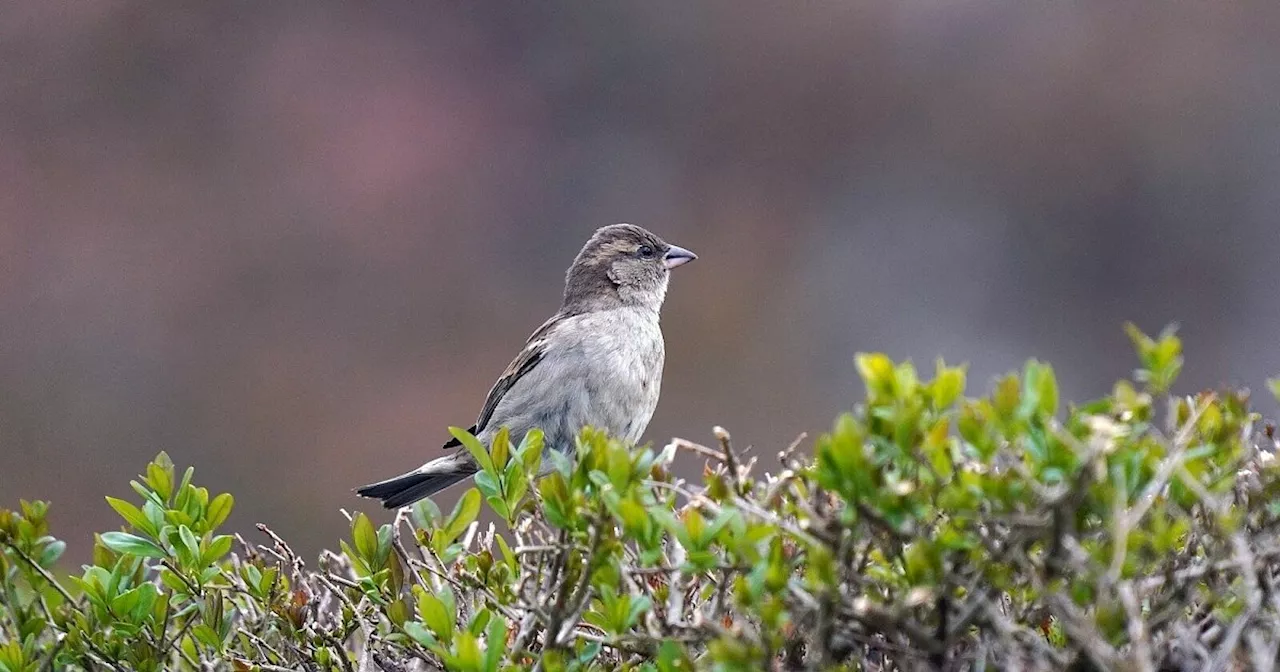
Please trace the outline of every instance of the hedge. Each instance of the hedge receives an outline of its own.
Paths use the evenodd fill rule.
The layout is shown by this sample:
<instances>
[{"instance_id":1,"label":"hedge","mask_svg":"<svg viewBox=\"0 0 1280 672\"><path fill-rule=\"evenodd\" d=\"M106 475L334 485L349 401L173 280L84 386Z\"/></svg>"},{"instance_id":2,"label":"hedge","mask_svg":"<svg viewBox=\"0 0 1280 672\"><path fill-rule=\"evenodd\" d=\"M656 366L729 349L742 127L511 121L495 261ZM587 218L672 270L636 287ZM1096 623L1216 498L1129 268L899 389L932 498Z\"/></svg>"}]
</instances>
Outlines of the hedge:
<instances>
[{"instance_id":1,"label":"hedge","mask_svg":"<svg viewBox=\"0 0 1280 672\"><path fill-rule=\"evenodd\" d=\"M630 447L587 429L572 456L544 452L537 431L515 443L500 435L489 450L463 431L453 430L484 468L451 512L424 501L378 527L363 513L349 514L350 535L313 563L299 557L281 536L262 525L248 537L220 532L235 502L230 494L214 495L162 452L133 483L133 501L106 498L124 524L95 536L92 563L69 575L57 564L66 544L49 533L46 502L21 502L18 510L0 510L0 672L51 670L454 670L470 672L588 670L1192 670L1273 669L1280 644L1279 482L1272 428L1250 410L1248 391L1227 389L1184 395L1171 393L1183 361L1180 341L1170 328L1153 339L1130 326L1141 368L1097 401L1063 407L1052 367L1035 361L1000 379L982 396L966 397L966 369L938 362L928 380L911 364L868 353L855 358L866 398L810 444L803 437L772 455L746 455L718 427L709 446L676 439L660 450ZM671 464L683 452L706 464L697 483L674 477ZM476 520L486 506L498 523L482 526Z\"/></svg>"}]
</instances>

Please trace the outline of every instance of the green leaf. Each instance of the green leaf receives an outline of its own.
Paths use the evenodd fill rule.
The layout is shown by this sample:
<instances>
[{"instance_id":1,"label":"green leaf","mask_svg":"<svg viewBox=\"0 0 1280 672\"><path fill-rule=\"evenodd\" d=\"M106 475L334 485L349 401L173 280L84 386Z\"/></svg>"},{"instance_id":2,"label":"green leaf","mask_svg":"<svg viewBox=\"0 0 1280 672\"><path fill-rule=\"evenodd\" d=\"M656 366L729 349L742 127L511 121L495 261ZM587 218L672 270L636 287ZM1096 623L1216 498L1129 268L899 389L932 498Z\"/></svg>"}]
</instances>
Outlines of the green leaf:
<instances>
[{"instance_id":1,"label":"green leaf","mask_svg":"<svg viewBox=\"0 0 1280 672\"><path fill-rule=\"evenodd\" d=\"M681 539L687 535L683 526L665 506L654 506L649 509L650 516L666 529L671 536Z\"/></svg>"},{"instance_id":2,"label":"green leaf","mask_svg":"<svg viewBox=\"0 0 1280 672\"><path fill-rule=\"evenodd\" d=\"M20 629L19 635L19 639L25 641L29 638L38 639L46 630L48 623L43 617L37 616L33 616L27 620Z\"/></svg>"},{"instance_id":3,"label":"green leaf","mask_svg":"<svg viewBox=\"0 0 1280 672\"><path fill-rule=\"evenodd\" d=\"M135 480L130 480L130 487L141 497L149 501L154 501L163 504L156 493L145 485Z\"/></svg>"},{"instance_id":4,"label":"green leaf","mask_svg":"<svg viewBox=\"0 0 1280 672\"><path fill-rule=\"evenodd\" d=\"M500 472L506 466L510 452L510 440L508 427L500 427L491 444L490 454L494 470Z\"/></svg>"},{"instance_id":5,"label":"green leaf","mask_svg":"<svg viewBox=\"0 0 1280 672\"><path fill-rule=\"evenodd\" d=\"M953 471L953 460L950 450L949 434L950 422L949 417L943 417L938 419L926 435L921 448L930 465L938 476L945 480L951 478Z\"/></svg>"},{"instance_id":6,"label":"green leaf","mask_svg":"<svg viewBox=\"0 0 1280 672\"><path fill-rule=\"evenodd\" d=\"M574 463L566 453L558 450L544 451L543 458L549 458L552 464L552 469L567 478L571 477L574 469Z\"/></svg>"},{"instance_id":7,"label":"green leaf","mask_svg":"<svg viewBox=\"0 0 1280 672\"><path fill-rule=\"evenodd\" d=\"M223 493L214 498L209 504L206 513L206 530L211 531L215 530L224 523L231 513L234 503L233 496L227 493Z\"/></svg>"},{"instance_id":8,"label":"green leaf","mask_svg":"<svg viewBox=\"0 0 1280 672\"><path fill-rule=\"evenodd\" d=\"M540 481L538 488L543 500L545 516L550 524L561 529L565 529L570 525L572 513L565 479L560 471L556 471Z\"/></svg>"},{"instance_id":9,"label":"green leaf","mask_svg":"<svg viewBox=\"0 0 1280 672\"><path fill-rule=\"evenodd\" d=\"M506 504L505 500L498 497L489 497L485 499L494 512L498 514L504 520L511 520L511 513Z\"/></svg>"},{"instance_id":10,"label":"green leaf","mask_svg":"<svg viewBox=\"0 0 1280 672\"><path fill-rule=\"evenodd\" d=\"M1008 375L1000 379L992 396L992 405L999 417L1005 420L1013 418L1020 402L1020 383L1014 375Z\"/></svg>"},{"instance_id":11,"label":"green leaf","mask_svg":"<svg viewBox=\"0 0 1280 672\"><path fill-rule=\"evenodd\" d=\"M438 644L438 640L421 622L415 621L409 621L404 623L403 628L406 634L423 646L434 649Z\"/></svg>"},{"instance_id":12,"label":"green leaf","mask_svg":"<svg viewBox=\"0 0 1280 672\"><path fill-rule=\"evenodd\" d=\"M192 636L200 643L216 651L220 650L222 642L216 631L208 625L202 623L190 629Z\"/></svg>"},{"instance_id":13,"label":"green leaf","mask_svg":"<svg viewBox=\"0 0 1280 672\"><path fill-rule=\"evenodd\" d=\"M164 558L168 555L165 550L147 539L123 532L105 532L100 537L103 544L108 548L119 553L148 558Z\"/></svg>"},{"instance_id":14,"label":"green leaf","mask_svg":"<svg viewBox=\"0 0 1280 672\"><path fill-rule=\"evenodd\" d=\"M1163 329L1158 338L1153 340L1132 323L1125 323L1124 328L1136 348L1142 367L1136 373L1136 378L1148 384L1152 392L1163 393L1169 389L1181 371L1183 363L1181 341L1176 335L1177 326L1172 324Z\"/></svg>"},{"instance_id":15,"label":"green leaf","mask_svg":"<svg viewBox=\"0 0 1280 672\"><path fill-rule=\"evenodd\" d=\"M167 502L173 491L173 484L174 466L168 455L162 451L157 456L147 467L147 475L145 479L155 493L162 502Z\"/></svg>"},{"instance_id":16,"label":"green leaf","mask_svg":"<svg viewBox=\"0 0 1280 672\"><path fill-rule=\"evenodd\" d=\"M60 540L56 540L47 544L41 552L38 563L43 568L48 569L52 567L63 554L66 548L66 543Z\"/></svg>"},{"instance_id":17,"label":"green leaf","mask_svg":"<svg viewBox=\"0 0 1280 672\"><path fill-rule=\"evenodd\" d=\"M394 625L402 627L407 621L409 616L408 605L403 599L396 599L387 605L386 612L388 618Z\"/></svg>"},{"instance_id":18,"label":"green leaf","mask_svg":"<svg viewBox=\"0 0 1280 672\"><path fill-rule=\"evenodd\" d=\"M663 642L659 649L658 656L656 661L659 672L686 672L693 669L685 653L684 647L676 641L668 639Z\"/></svg>"},{"instance_id":19,"label":"green leaf","mask_svg":"<svg viewBox=\"0 0 1280 672\"><path fill-rule=\"evenodd\" d=\"M498 672L502 657L506 650L507 623L501 616L495 616L489 622L486 633L486 650L483 665L484 672Z\"/></svg>"},{"instance_id":20,"label":"green leaf","mask_svg":"<svg viewBox=\"0 0 1280 672\"><path fill-rule=\"evenodd\" d=\"M631 600L628 612L626 617L624 630L633 626L638 622L641 615L648 611L652 608L652 603L649 597L642 595Z\"/></svg>"},{"instance_id":21,"label":"green leaf","mask_svg":"<svg viewBox=\"0 0 1280 672\"><path fill-rule=\"evenodd\" d=\"M966 383L966 367L947 367L940 358L936 365L936 373L930 389L932 402L935 409L942 409L950 406L963 394Z\"/></svg>"},{"instance_id":22,"label":"green leaf","mask_svg":"<svg viewBox=\"0 0 1280 672\"><path fill-rule=\"evenodd\" d=\"M617 509L617 515L622 520L625 530L631 534L645 534L651 527L651 522L647 512L644 507L633 499L626 499L619 502Z\"/></svg>"},{"instance_id":23,"label":"green leaf","mask_svg":"<svg viewBox=\"0 0 1280 672\"><path fill-rule=\"evenodd\" d=\"M475 475L475 484L486 498L502 498L502 489L500 484L491 472L480 472Z\"/></svg>"},{"instance_id":24,"label":"green leaf","mask_svg":"<svg viewBox=\"0 0 1280 672\"><path fill-rule=\"evenodd\" d=\"M528 430L523 438L517 451L520 455L527 475L534 477L539 471L544 450L544 432L538 428Z\"/></svg>"},{"instance_id":25,"label":"green leaf","mask_svg":"<svg viewBox=\"0 0 1280 672\"><path fill-rule=\"evenodd\" d=\"M151 529L155 530L153 537L159 539L163 537L163 528L165 524L165 509L154 501L148 500L143 504L142 511L151 525Z\"/></svg>"},{"instance_id":26,"label":"green leaf","mask_svg":"<svg viewBox=\"0 0 1280 672\"><path fill-rule=\"evenodd\" d=\"M174 508L180 509L184 509L186 503L184 499L191 496L191 491L188 487L194 472L194 467L188 467L185 471L182 479L179 485L174 491L178 496Z\"/></svg>"},{"instance_id":27,"label":"green leaf","mask_svg":"<svg viewBox=\"0 0 1280 672\"><path fill-rule=\"evenodd\" d=\"M1046 416L1052 416L1057 413L1059 401L1059 390L1053 368L1047 364L1042 364L1040 368L1040 378L1038 382L1038 390L1040 401L1040 412Z\"/></svg>"},{"instance_id":28,"label":"green leaf","mask_svg":"<svg viewBox=\"0 0 1280 672\"><path fill-rule=\"evenodd\" d=\"M518 561L510 547L501 534L496 534L495 539L503 559L511 571L514 576L518 569Z\"/></svg>"},{"instance_id":29,"label":"green leaf","mask_svg":"<svg viewBox=\"0 0 1280 672\"><path fill-rule=\"evenodd\" d=\"M419 528L424 529L430 529L434 527L442 520L442 514L437 504L429 498L424 498L413 505L410 511L410 517Z\"/></svg>"},{"instance_id":30,"label":"green leaf","mask_svg":"<svg viewBox=\"0 0 1280 672\"><path fill-rule=\"evenodd\" d=\"M493 462L488 451L480 441L466 430L461 428L450 426L448 430L470 453L482 469L490 472L494 471Z\"/></svg>"},{"instance_id":31,"label":"green leaf","mask_svg":"<svg viewBox=\"0 0 1280 672\"><path fill-rule=\"evenodd\" d=\"M482 658L476 636L468 632L461 632L458 637L455 648L455 653L451 660L452 664L446 666L452 669L469 670L479 670Z\"/></svg>"},{"instance_id":32,"label":"green leaf","mask_svg":"<svg viewBox=\"0 0 1280 672\"><path fill-rule=\"evenodd\" d=\"M117 616L126 616L138 604L139 596L137 589L125 591L117 595L111 602L111 612Z\"/></svg>"},{"instance_id":33,"label":"green leaf","mask_svg":"<svg viewBox=\"0 0 1280 672\"><path fill-rule=\"evenodd\" d=\"M181 525L178 530L181 541L192 563L196 561L200 558L199 542L190 528L185 525Z\"/></svg>"},{"instance_id":34,"label":"green leaf","mask_svg":"<svg viewBox=\"0 0 1280 672\"><path fill-rule=\"evenodd\" d=\"M357 513L352 520L352 533L356 551L372 568L375 564L378 548L377 534L369 518L364 513Z\"/></svg>"},{"instance_id":35,"label":"green leaf","mask_svg":"<svg viewBox=\"0 0 1280 672\"><path fill-rule=\"evenodd\" d=\"M576 658L578 665L585 665L589 663L598 656L603 647L600 642L590 642L583 647L581 652Z\"/></svg>"},{"instance_id":36,"label":"green leaf","mask_svg":"<svg viewBox=\"0 0 1280 672\"><path fill-rule=\"evenodd\" d=\"M869 396L876 397L882 394L892 394L895 378L895 368L891 359L881 353L858 353L855 358L856 367L866 386Z\"/></svg>"},{"instance_id":37,"label":"green leaf","mask_svg":"<svg viewBox=\"0 0 1280 672\"><path fill-rule=\"evenodd\" d=\"M159 595L159 590L153 583L144 583L131 591L137 595L137 600L129 615L130 620L134 623L140 623L151 613Z\"/></svg>"},{"instance_id":38,"label":"green leaf","mask_svg":"<svg viewBox=\"0 0 1280 672\"><path fill-rule=\"evenodd\" d=\"M918 377L914 365L909 361L899 364L894 371L895 393L900 397L908 397L914 394L918 386Z\"/></svg>"},{"instance_id":39,"label":"green leaf","mask_svg":"<svg viewBox=\"0 0 1280 672\"><path fill-rule=\"evenodd\" d=\"M230 535L219 535L211 540L208 546L201 556L201 565L205 566L209 566L223 558L231 549L233 542L233 537Z\"/></svg>"},{"instance_id":40,"label":"green leaf","mask_svg":"<svg viewBox=\"0 0 1280 672\"><path fill-rule=\"evenodd\" d=\"M529 482L524 473L520 471L514 471L509 468L507 478L507 486L506 501L509 509L514 512L528 490ZM510 465L519 469L520 462L513 461Z\"/></svg>"},{"instance_id":41,"label":"green leaf","mask_svg":"<svg viewBox=\"0 0 1280 672\"><path fill-rule=\"evenodd\" d=\"M1127 322L1122 326L1129 337L1140 359L1145 360L1153 349L1155 345L1154 341L1132 322Z\"/></svg>"},{"instance_id":42,"label":"green leaf","mask_svg":"<svg viewBox=\"0 0 1280 672\"><path fill-rule=\"evenodd\" d=\"M735 508L725 507L717 517L703 533L702 537L705 542L709 542L719 535L720 532L729 524L735 522L740 522L741 516Z\"/></svg>"},{"instance_id":43,"label":"green leaf","mask_svg":"<svg viewBox=\"0 0 1280 672\"><path fill-rule=\"evenodd\" d=\"M157 531L142 510L129 502L108 496L105 501L130 525L135 529L146 533L153 536Z\"/></svg>"},{"instance_id":44,"label":"green leaf","mask_svg":"<svg viewBox=\"0 0 1280 672\"><path fill-rule=\"evenodd\" d=\"M450 622L456 622L458 613L455 595L451 587L446 584L437 595L438 599L445 605L449 618Z\"/></svg>"},{"instance_id":45,"label":"green leaf","mask_svg":"<svg viewBox=\"0 0 1280 672\"><path fill-rule=\"evenodd\" d=\"M907 545L903 553L905 574L908 581L915 585L926 584L931 585L937 581L941 572L941 564L937 548L927 541L921 540Z\"/></svg>"},{"instance_id":46,"label":"green leaf","mask_svg":"<svg viewBox=\"0 0 1280 672\"><path fill-rule=\"evenodd\" d=\"M445 535L449 542L458 538L477 517L481 506L481 493L475 488L470 488L457 502L444 527Z\"/></svg>"},{"instance_id":47,"label":"green leaf","mask_svg":"<svg viewBox=\"0 0 1280 672\"><path fill-rule=\"evenodd\" d=\"M358 552L350 547L345 540L340 540L339 543L342 551L352 563L357 575L363 577L372 574L372 570L368 561Z\"/></svg>"},{"instance_id":48,"label":"green leaf","mask_svg":"<svg viewBox=\"0 0 1280 672\"><path fill-rule=\"evenodd\" d=\"M478 637L484 630L490 621L492 614L491 610L482 607L472 618L468 626L467 630Z\"/></svg>"},{"instance_id":49,"label":"green leaf","mask_svg":"<svg viewBox=\"0 0 1280 672\"><path fill-rule=\"evenodd\" d=\"M453 616L440 599L433 595L424 592L419 594L418 601L419 616L422 621L434 634L438 639L447 645L452 641L455 625Z\"/></svg>"}]
</instances>

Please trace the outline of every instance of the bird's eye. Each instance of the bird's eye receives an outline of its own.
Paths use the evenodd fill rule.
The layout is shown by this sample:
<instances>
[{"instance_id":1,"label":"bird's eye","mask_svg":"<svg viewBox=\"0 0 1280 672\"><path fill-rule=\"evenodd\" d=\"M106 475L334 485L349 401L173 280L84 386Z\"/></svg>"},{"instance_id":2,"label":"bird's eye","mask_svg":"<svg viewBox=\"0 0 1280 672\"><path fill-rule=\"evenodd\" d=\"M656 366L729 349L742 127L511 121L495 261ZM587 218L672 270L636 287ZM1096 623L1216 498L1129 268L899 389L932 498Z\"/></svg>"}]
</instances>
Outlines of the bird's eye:
<instances>
[{"instance_id":1,"label":"bird's eye","mask_svg":"<svg viewBox=\"0 0 1280 672\"><path fill-rule=\"evenodd\" d=\"M638 256L642 258L651 258L654 256L655 252L654 248L648 245L641 245L637 251Z\"/></svg>"}]
</instances>

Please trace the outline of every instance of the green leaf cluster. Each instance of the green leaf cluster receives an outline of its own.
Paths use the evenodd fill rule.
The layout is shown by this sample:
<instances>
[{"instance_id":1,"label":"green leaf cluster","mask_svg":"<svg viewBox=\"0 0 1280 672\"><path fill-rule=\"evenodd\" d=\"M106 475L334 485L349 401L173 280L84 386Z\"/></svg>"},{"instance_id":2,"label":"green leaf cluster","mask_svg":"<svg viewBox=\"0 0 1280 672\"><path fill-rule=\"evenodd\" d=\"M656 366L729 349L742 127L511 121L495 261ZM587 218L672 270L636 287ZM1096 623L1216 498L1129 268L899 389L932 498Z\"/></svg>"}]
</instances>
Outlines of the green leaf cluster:
<instances>
[{"instance_id":1,"label":"green leaf cluster","mask_svg":"<svg viewBox=\"0 0 1280 672\"><path fill-rule=\"evenodd\" d=\"M269 670L443 669L476 672L525 670L674 672L678 670L1143 669L1259 668L1279 646L1280 478L1273 430L1252 410L1245 389L1173 394L1183 362L1181 344L1172 328L1153 338L1129 325L1140 368L1095 401L1064 402L1053 366L1034 360L973 395L965 367L938 362L929 371L870 352L854 358L866 397L813 441L762 455L740 451L720 428L711 446L676 439L661 449L631 446L586 427L572 447L548 447L537 430L515 440L504 430L487 446L462 429L450 430L481 466L474 483L447 514L426 500L381 523L355 512L339 550L308 564L272 531L261 525L254 542L219 532L232 512L233 497L200 488L162 452L132 484L135 497L106 499L124 523L95 537L93 563L68 576L57 565L66 545L50 534L45 502L20 502L17 510L0 510L0 669ZM700 464L701 475L688 481L675 475Z\"/></svg>"}]
</instances>

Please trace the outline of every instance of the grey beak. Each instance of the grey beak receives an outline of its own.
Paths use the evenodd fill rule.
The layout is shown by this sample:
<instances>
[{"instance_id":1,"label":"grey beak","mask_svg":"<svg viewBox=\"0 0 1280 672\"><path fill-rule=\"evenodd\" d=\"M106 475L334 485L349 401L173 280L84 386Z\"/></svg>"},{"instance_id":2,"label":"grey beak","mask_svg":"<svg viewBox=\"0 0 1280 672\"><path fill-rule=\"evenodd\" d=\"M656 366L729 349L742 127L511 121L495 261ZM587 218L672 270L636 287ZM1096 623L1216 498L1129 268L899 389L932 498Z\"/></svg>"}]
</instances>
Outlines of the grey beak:
<instances>
[{"instance_id":1,"label":"grey beak","mask_svg":"<svg viewBox=\"0 0 1280 672\"><path fill-rule=\"evenodd\" d=\"M672 245L663 257L664 266L668 269L672 269L691 261L697 259L697 255L687 249L677 246Z\"/></svg>"}]
</instances>

